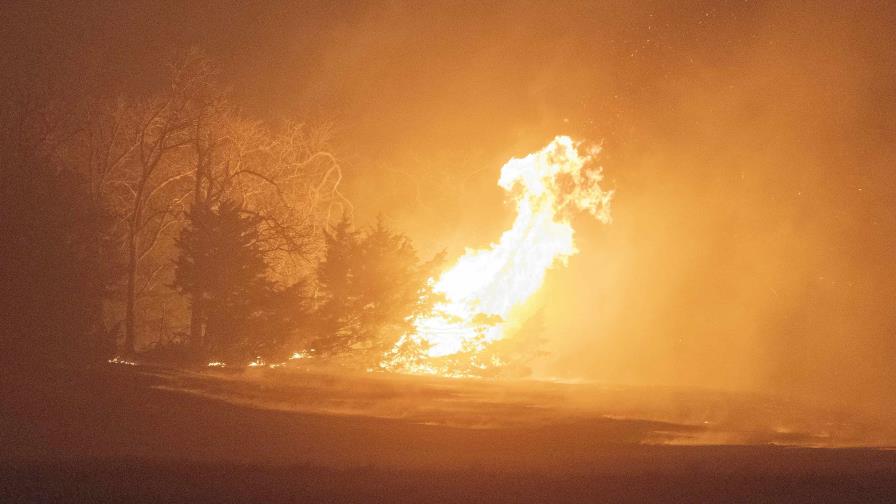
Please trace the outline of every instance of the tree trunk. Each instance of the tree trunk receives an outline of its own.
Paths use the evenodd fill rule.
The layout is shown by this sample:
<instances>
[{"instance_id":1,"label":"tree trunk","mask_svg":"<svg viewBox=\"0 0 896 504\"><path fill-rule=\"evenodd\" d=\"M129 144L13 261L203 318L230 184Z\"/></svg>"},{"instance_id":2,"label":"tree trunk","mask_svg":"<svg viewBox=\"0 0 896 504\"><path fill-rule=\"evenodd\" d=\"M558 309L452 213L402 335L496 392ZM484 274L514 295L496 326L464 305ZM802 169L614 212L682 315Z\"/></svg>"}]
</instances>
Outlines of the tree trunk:
<instances>
[{"instance_id":1,"label":"tree trunk","mask_svg":"<svg viewBox=\"0 0 896 504\"><path fill-rule=\"evenodd\" d=\"M126 305L125 322L125 335L123 349L124 355L133 355L135 348L135 319L136 285L137 261L136 240L133 234L129 238L127 278Z\"/></svg>"},{"instance_id":2,"label":"tree trunk","mask_svg":"<svg viewBox=\"0 0 896 504\"><path fill-rule=\"evenodd\" d=\"M204 329L202 297L202 293L201 289L194 287L190 293L190 342L196 351L197 355L204 356L206 344L204 340ZM197 160L193 191L193 199L192 208L195 210L198 206L206 204L203 197L202 185L204 173L205 153L200 143L199 136L197 133L196 140L196 146Z\"/></svg>"},{"instance_id":3,"label":"tree trunk","mask_svg":"<svg viewBox=\"0 0 896 504\"><path fill-rule=\"evenodd\" d=\"M190 319L190 341L198 355L203 355L205 348L203 325L203 312L201 304L201 293L194 289L190 295L191 299L190 310L191 310Z\"/></svg>"}]
</instances>

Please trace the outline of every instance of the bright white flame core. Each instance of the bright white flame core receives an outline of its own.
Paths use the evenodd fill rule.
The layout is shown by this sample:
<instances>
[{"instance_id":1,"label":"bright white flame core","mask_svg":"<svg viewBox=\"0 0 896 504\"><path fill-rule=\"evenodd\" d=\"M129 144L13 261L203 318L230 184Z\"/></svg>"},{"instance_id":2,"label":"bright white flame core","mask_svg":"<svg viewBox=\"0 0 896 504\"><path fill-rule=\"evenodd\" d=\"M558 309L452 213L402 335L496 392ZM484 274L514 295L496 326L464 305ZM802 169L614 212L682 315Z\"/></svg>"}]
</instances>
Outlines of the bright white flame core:
<instances>
[{"instance_id":1,"label":"bright white flame core","mask_svg":"<svg viewBox=\"0 0 896 504\"><path fill-rule=\"evenodd\" d=\"M431 357L447 356L465 350L481 350L486 343L500 339L504 336L505 326L512 309L526 301L541 287L547 270L557 262L565 264L567 258L577 253L573 237L574 233L570 220L575 211L586 211L605 224L610 222L610 203L614 191L604 191L599 184L603 178L601 168L593 165L594 157L600 152L598 147L583 149L568 136L557 136L544 148L523 158L510 160L502 168L498 185L511 194L516 204L517 216L511 228L503 233L499 241L486 249L467 249L462 257L435 282L434 291L445 295L446 301L437 305L433 315L415 319L416 335L411 336L428 344L427 355ZM477 323L484 315L506 321L483 328L483 324Z\"/></svg>"}]
</instances>

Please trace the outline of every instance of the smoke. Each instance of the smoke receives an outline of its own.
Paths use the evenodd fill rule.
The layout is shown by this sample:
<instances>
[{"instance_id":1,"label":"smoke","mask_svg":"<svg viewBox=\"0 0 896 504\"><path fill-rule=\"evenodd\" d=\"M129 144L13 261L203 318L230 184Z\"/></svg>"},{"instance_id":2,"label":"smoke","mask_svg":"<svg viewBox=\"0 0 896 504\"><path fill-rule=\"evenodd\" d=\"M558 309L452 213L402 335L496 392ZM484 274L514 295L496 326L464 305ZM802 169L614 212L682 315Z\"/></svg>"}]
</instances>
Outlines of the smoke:
<instances>
[{"instance_id":1,"label":"smoke","mask_svg":"<svg viewBox=\"0 0 896 504\"><path fill-rule=\"evenodd\" d=\"M852 404L893 404L892 379L896 372L896 322L891 301L896 295L893 250L896 233L896 149L892 141L896 94L896 57L890 42L895 10L890 5L832 2L793 6L776 3L696 1L683 6L679 2L534 4L446 6L423 14L414 4L315 6L309 4L216 17L161 8L129 19L123 11L96 17L87 7L79 17L40 23L19 12L22 27L3 40L27 48L31 37L49 37L43 45L62 48L71 33L86 33L101 41L110 61L130 61L128 76L139 82L144 61L157 61L161 40L201 44L226 64L223 70L245 107L275 117L306 118L323 113L337 119L356 216L386 214L427 252L446 248L450 257L462 257L465 246L483 248L513 224L515 209L505 207L502 189L495 186L493 167L539 149L557 133L601 143L606 187L618 189L611 226L601 226L589 218L575 218L577 256L567 269L550 272L532 303L544 307L550 354L539 364L541 374L637 384L655 383L757 390Z\"/></svg>"}]
</instances>

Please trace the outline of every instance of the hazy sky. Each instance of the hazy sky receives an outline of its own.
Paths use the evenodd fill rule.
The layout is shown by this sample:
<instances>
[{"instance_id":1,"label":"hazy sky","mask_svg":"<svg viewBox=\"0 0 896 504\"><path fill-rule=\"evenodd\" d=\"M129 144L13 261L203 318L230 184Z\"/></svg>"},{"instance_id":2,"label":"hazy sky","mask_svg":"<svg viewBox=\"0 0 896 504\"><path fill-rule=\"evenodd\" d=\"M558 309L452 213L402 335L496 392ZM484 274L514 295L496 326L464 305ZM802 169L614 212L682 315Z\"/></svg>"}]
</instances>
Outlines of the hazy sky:
<instances>
[{"instance_id":1,"label":"hazy sky","mask_svg":"<svg viewBox=\"0 0 896 504\"><path fill-rule=\"evenodd\" d=\"M607 184L618 192L611 226L583 220L576 225L580 252L566 269L553 272L536 304L545 308L552 354L540 368L544 374L612 381L757 388L863 401L889 398L896 375L896 289L894 239L896 228L896 125L896 53L893 49L896 11L886 3L826 2L675 2L386 2L302 3L186 2L180 6L114 2L26 3L4 7L4 65L18 67L73 58L100 64L105 82L124 88L157 82L173 50L198 44L220 63L223 80L246 111L269 119L334 120L339 148L347 162L349 191L360 216L386 215L429 253L445 247L453 258L467 245L484 245L497 238L513 217L495 181L505 159L535 150L560 133L602 144Z\"/></svg>"}]
</instances>

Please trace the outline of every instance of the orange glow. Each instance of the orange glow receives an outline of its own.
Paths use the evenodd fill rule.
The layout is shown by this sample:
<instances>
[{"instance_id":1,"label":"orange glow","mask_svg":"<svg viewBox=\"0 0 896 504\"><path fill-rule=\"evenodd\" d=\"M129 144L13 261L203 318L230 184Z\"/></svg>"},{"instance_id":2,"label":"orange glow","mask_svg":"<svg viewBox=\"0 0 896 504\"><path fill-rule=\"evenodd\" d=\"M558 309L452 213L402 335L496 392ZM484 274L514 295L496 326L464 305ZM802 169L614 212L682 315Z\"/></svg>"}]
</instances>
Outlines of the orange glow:
<instances>
[{"instance_id":1,"label":"orange glow","mask_svg":"<svg viewBox=\"0 0 896 504\"><path fill-rule=\"evenodd\" d=\"M444 296L445 301L436 305L432 314L415 320L416 333L403 337L381 365L386 369L452 375L454 370L439 368L431 360L468 352L474 354L482 351L491 343L506 337L514 321L515 311L539 290L549 269L556 264L565 265L568 258L577 253L571 220L575 213L585 211L603 223L610 223L610 203L614 192L601 189L602 169L593 162L600 149L596 147L585 148L567 136L558 136L542 149L524 157L511 159L502 167L498 185L509 193L516 206L516 217L511 228L504 232L498 241L485 249L469 249L434 282L434 290ZM424 359L407 358L400 349L407 343L420 344L424 350ZM493 357L486 363L478 363L478 367L500 366L500 359Z\"/></svg>"},{"instance_id":2,"label":"orange glow","mask_svg":"<svg viewBox=\"0 0 896 504\"><path fill-rule=\"evenodd\" d=\"M313 356L314 349L309 350L304 350L300 352L294 352L290 355L289 360L298 360L312 358Z\"/></svg>"}]
</instances>

